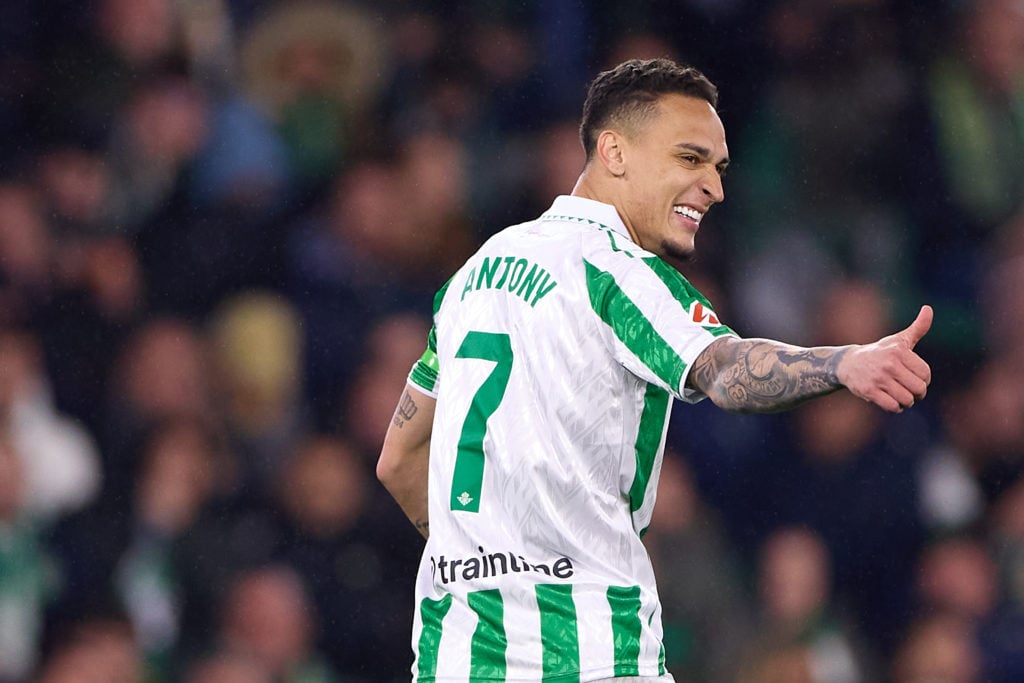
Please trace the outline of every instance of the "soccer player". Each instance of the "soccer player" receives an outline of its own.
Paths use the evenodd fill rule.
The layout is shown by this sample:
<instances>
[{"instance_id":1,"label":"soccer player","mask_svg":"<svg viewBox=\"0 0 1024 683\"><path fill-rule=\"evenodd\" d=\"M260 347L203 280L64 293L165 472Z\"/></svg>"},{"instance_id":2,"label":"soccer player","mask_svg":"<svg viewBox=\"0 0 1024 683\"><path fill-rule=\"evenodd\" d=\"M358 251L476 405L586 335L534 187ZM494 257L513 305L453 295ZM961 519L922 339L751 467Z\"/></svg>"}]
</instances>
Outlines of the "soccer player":
<instances>
[{"instance_id":1,"label":"soccer player","mask_svg":"<svg viewBox=\"0 0 1024 683\"><path fill-rule=\"evenodd\" d=\"M718 319L707 299L661 257L687 257L706 211L724 198L722 176L729 161L724 130L716 111L717 89L696 69L662 59L626 62L597 76L588 89L580 130L587 161L571 196L559 196L543 216L494 234L435 296L433 329L398 404L377 467L378 476L427 540L417 579L413 674L417 681L672 681L664 665L659 602L651 566L640 538L651 518L672 398L692 403L707 397L723 409L739 412L777 411L843 388L894 413L925 397L931 369L912 349L930 326L933 311L925 305L909 328L868 345L803 348L768 340L740 338Z\"/></svg>"}]
</instances>

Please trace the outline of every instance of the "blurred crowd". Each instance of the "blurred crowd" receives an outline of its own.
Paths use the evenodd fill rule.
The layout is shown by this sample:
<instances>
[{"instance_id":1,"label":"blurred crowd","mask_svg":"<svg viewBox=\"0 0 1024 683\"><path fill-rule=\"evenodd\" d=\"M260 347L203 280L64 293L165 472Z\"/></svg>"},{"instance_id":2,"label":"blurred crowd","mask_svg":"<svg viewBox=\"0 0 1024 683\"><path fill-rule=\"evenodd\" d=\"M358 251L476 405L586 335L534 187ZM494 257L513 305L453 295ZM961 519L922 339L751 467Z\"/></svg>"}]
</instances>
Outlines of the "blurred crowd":
<instances>
[{"instance_id":1,"label":"blurred crowd","mask_svg":"<svg viewBox=\"0 0 1024 683\"><path fill-rule=\"evenodd\" d=\"M997 683L1024 680L1024 5L1020 0L485 0L8 0L0 24L0 476L0 683L369 683L408 680L414 571L423 542L373 477L375 459L407 372L425 344L433 293L481 240L506 225L533 218L573 186L584 160L575 129L586 85L595 72L630 57L668 56L696 64L719 85L732 162L724 203L703 221L696 260L679 266L737 332L807 345L871 341L906 325L923 302L935 306L936 325L919 347L935 373L930 396L906 413L892 417L842 393L777 416L733 416L704 403L675 410L656 517L646 537L663 592L667 664L680 683Z\"/></svg>"}]
</instances>

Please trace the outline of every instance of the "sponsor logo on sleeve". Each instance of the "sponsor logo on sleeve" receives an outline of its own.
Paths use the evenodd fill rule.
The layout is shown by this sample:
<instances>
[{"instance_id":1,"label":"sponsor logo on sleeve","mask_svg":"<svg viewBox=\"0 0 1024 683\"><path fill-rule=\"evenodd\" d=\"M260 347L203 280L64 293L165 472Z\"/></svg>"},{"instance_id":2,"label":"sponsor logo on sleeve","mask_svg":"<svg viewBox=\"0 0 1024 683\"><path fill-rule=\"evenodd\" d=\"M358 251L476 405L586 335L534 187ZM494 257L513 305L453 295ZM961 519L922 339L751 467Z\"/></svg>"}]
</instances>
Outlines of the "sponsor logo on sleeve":
<instances>
[{"instance_id":1,"label":"sponsor logo on sleeve","mask_svg":"<svg viewBox=\"0 0 1024 683\"><path fill-rule=\"evenodd\" d=\"M692 319L695 323L706 326L717 326L722 324L712 309L705 307L701 302L695 302L692 306L690 311Z\"/></svg>"}]
</instances>

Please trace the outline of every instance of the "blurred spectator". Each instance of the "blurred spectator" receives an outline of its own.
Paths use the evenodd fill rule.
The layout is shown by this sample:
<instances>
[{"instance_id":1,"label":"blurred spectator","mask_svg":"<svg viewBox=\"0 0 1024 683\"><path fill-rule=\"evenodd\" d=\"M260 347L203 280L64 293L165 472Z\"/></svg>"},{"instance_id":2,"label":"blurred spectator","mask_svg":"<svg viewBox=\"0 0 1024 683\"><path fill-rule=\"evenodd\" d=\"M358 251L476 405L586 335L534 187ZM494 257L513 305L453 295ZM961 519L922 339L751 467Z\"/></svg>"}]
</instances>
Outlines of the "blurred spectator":
<instances>
[{"instance_id":1,"label":"blurred spectator","mask_svg":"<svg viewBox=\"0 0 1024 683\"><path fill-rule=\"evenodd\" d=\"M109 154L117 180L114 196L114 218L121 229L130 232L145 272L150 307L157 311L199 319L209 314L221 299L245 288L280 283L282 259L280 251L287 237L279 224L291 187L282 144L263 115L236 93L211 94L202 90L193 80L171 74L148 80L122 111Z\"/></svg>"},{"instance_id":2,"label":"blurred spectator","mask_svg":"<svg viewBox=\"0 0 1024 683\"><path fill-rule=\"evenodd\" d=\"M144 680L142 658L129 622L120 615L99 612L86 614L62 625L54 646L46 658L34 680L38 683L138 683Z\"/></svg>"},{"instance_id":3,"label":"blurred spectator","mask_svg":"<svg viewBox=\"0 0 1024 683\"><path fill-rule=\"evenodd\" d=\"M921 281L942 322L933 330L932 343L947 352L950 362L966 353L976 357L983 351L978 301L979 288L998 235L1011 230L1024 211L1024 11L1016 0L974 0L951 5L941 34L933 41L934 49L921 82L919 113L907 120L906 181L900 187L907 192L907 203L925 237L921 259L917 260Z\"/></svg>"},{"instance_id":4,"label":"blurred spectator","mask_svg":"<svg viewBox=\"0 0 1024 683\"><path fill-rule=\"evenodd\" d=\"M1010 225L1007 233L996 240L994 251L999 255L992 260L983 280L979 297L980 313L984 319L984 336L986 352L989 356L1003 359L1015 367L1024 366L1024 307L1020 302L1019 292L1024 290L1024 211L1014 225Z\"/></svg>"},{"instance_id":5,"label":"blurred spectator","mask_svg":"<svg viewBox=\"0 0 1024 683\"><path fill-rule=\"evenodd\" d=\"M984 543L966 538L953 537L933 544L924 550L920 560L916 582L919 595L924 604L932 610L958 615L975 623L987 618L996 608L998 596L998 584L995 562Z\"/></svg>"},{"instance_id":6,"label":"blurred spectator","mask_svg":"<svg viewBox=\"0 0 1024 683\"><path fill-rule=\"evenodd\" d=\"M915 238L891 191L893 166L887 162L899 145L895 127L910 101L910 76L898 52L899 45L889 2L821 3L805 0L783 0L772 7L765 30L779 66L762 99L744 122L732 154L744 162L737 165L730 212L735 223L732 232L735 300L739 314L759 335L798 340L811 334L818 293L845 273L884 285L889 295L899 301L910 284L902 259L915 248Z\"/></svg>"},{"instance_id":7,"label":"blurred spectator","mask_svg":"<svg viewBox=\"0 0 1024 683\"><path fill-rule=\"evenodd\" d=\"M809 683L849 683L874 680L874 676L856 633L831 599L832 565L826 546L818 535L806 529L791 527L779 529L766 539L759 557L757 583L761 613L757 636L750 641L748 654L741 680L760 680L765 667L777 667L780 654L787 653L783 661L792 660L786 667L801 672L788 680L805 680Z\"/></svg>"},{"instance_id":8,"label":"blurred spectator","mask_svg":"<svg viewBox=\"0 0 1024 683\"><path fill-rule=\"evenodd\" d=\"M130 518L134 520L134 528L129 530L113 575L116 591L130 616L152 677L164 681L173 670L173 656L179 640L184 597L177 566L189 561L177 555L175 543L189 527L196 522L216 489L217 452L209 434L198 424L184 421L166 423L155 431L147 442Z\"/></svg>"},{"instance_id":9,"label":"blurred spectator","mask_svg":"<svg viewBox=\"0 0 1024 683\"><path fill-rule=\"evenodd\" d=\"M225 300L209 322L213 389L224 414L225 429L233 452L240 458L240 485L247 488L246 495L267 496L278 478L283 460L296 441L307 433L309 417L303 398L302 374L303 362L302 334L297 313L285 298L270 292L251 291Z\"/></svg>"},{"instance_id":10,"label":"blurred spectator","mask_svg":"<svg viewBox=\"0 0 1024 683\"><path fill-rule=\"evenodd\" d=\"M366 117L385 73L386 57L381 38L382 26L359 6L348 2L332 3L314 0L268 5L265 14L249 27L241 46L242 78L248 93L274 120L288 150L290 164L299 185L314 186L330 177L360 139L356 133L372 123Z\"/></svg>"},{"instance_id":11,"label":"blurred spectator","mask_svg":"<svg viewBox=\"0 0 1024 683\"><path fill-rule=\"evenodd\" d=\"M1024 479L1019 479L994 502L992 512L990 545L998 573L998 609L987 627L982 630L982 643L985 653L987 669L986 673L995 680L1008 681L1024 678L1024 640L1020 635L1024 627Z\"/></svg>"},{"instance_id":12,"label":"blurred spectator","mask_svg":"<svg viewBox=\"0 0 1024 683\"><path fill-rule=\"evenodd\" d=\"M658 488L658 502L644 540L659 580L659 592L662 604L666 666L679 683L700 682L734 682L742 645L751 634L752 617L747 607L748 602L740 580L738 561L713 513L701 499L686 463L677 453L667 450L663 460Z\"/></svg>"},{"instance_id":13,"label":"blurred spectator","mask_svg":"<svg viewBox=\"0 0 1024 683\"><path fill-rule=\"evenodd\" d=\"M540 215L550 206L552 197L570 193L578 178L584 163L584 152L579 138L578 123L575 118L557 119L541 129L524 137L510 149L502 166L500 180L494 184L495 197L487 198L486 206L475 212L479 217L475 229L481 238L485 238L499 225L509 225L522 221L525 216Z\"/></svg>"},{"instance_id":14,"label":"blurred spectator","mask_svg":"<svg viewBox=\"0 0 1024 683\"><path fill-rule=\"evenodd\" d=\"M919 618L913 624L906 638L894 658L891 677L894 683L931 683L935 681L946 683L978 683L982 682L980 655L973 637L973 630L968 621L953 615L939 613Z\"/></svg>"},{"instance_id":15,"label":"blurred spectator","mask_svg":"<svg viewBox=\"0 0 1024 683\"><path fill-rule=\"evenodd\" d=\"M252 658L231 653L220 653L205 658L190 666L182 681L186 683L274 683L274 679L270 673Z\"/></svg>"},{"instance_id":16,"label":"blurred spectator","mask_svg":"<svg viewBox=\"0 0 1024 683\"><path fill-rule=\"evenodd\" d=\"M220 415L215 411L210 382L208 350L197 328L181 319L157 318L142 324L126 341L118 351L105 407L102 439L108 495L125 497L137 467L132 450L150 427L163 419L179 417L194 418L215 427L220 427Z\"/></svg>"},{"instance_id":17,"label":"blurred spectator","mask_svg":"<svg viewBox=\"0 0 1024 683\"><path fill-rule=\"evenodd\" d=\"M89 144L70 140L49 144L33 166L33 177L52 227L52 291L40 301L36 314L37 326L51 376L61 378L53 384L54 399L60 408L83 421L91 430L98 431L102 419L99 409L102 404L106 382L112 361L110 350L116 348L146 306L143 269L133 246L112 224L112 198L115 183L109 160L103 151Z\"/></svg>"},{"instance_id":18,"label":"blurred spectator","mask_svg":"<svg viewBox=\"0 0 1024 683\"><path fill-rule=\"evenodd\" d=\"M404 188L403 208L416 220L400 220L383 234L361 236L377 260L394 264L409 279L427 281L443 281L462 263L458 260L471 252L474 238L468 212L469 173L466 147L457 138L434 130L426 130L406 137L401 146L399 188Z\"/></svg>"},{"instance_id":19,"label":"blurred spectator","mask_svg":"<svg viewBox=\"0 0 1024 683\"><path fill-rule=\"evenodd\" d=\"M219 633L221 646L226 651L251 657L268 671L275 680L284 683L328 683L339 680L315 648L316 607L307 595L299 578L292 570L284 566L272 566L243 572L233 581L223 603L222 620Z\"/></svg>"},{"instance_id":20,"label":"blurred spectator","mask_svg":"<svg viewBox=\"0 0 1024 683\"><path fill-rule=\"evenodd\" d=\"M409 168L400 160L372 158L355 162L339 179L326 206L295 234L290 251L288 292L303 317L309 398L324 426L331 426L336 419L341 391L353 377L361 355L365 334L381 316L403 311L429 312L435 291L450 274L446 268L449 259L467 244L456 232L431 232L443 224L444 215L409 215L397 198L424 197L423 192L411 193L408 182L422 176L423 170ZM426 168L440 174L458 173L446 164L436 167L428 163ZM443 160L455 160L442 140ZM433 207L450 207L445 196ZM446 225L445 230L458 229L457 225Z\"/></svg>"},{"instance_id":21,"label":"blurred spectator","mask_svg":"<svg viewBox=\"0 0 1024 683\"><path fill-rule=\"evenodd\" d=\"M54 533L51 543L60 560L65 584L57 612L64 614L87 610L95 601L108 601L122 606L132 625L150 677L158 681L167 680L172 670L172 659L179 641L185 597L179 568L190 564L177 546L179 540L198 519L214 494L220 459L210 434L196 421L174 419L157 423L142 443L137 476L130 502L106 499L88 511L65 519Z\"/></svg>"},{"instance_id":22,"label":"blurred spectator","mask_svg":"<svg viewBox=\"0 0 1024 683\"><path fill-rule=\"evenodd\" d=\"M131 413L143 420L175 415L207 416L211 405L207 353L197 329L185 321L166 318L151 321L141 327L126 344L120 355L118 396L127 403Z\"/></svg>"},{"instance_id":23,"label":"blurred spectator","mask_svg":"<svg viewBox=\"0 0 1024 683\"><path fill-rule=\"evenodd\" d=\"M963 536L954 536L934 543L925 550L920 560L916 585L921 606L919 612L926 614L943 614L958 618L964 631L969 634L978 653L982 680L993 683L1008 683L1019 680L1024 673L1024 646L1020 637L1024 624L1024 609L1012 598L1011 586L1001 582L1000 568L1013 568L1012 553L1006 553L1008 546L1001 543L995 547L1002 552L995 554L986 540ZM1005 539L1009 536L1003 531L996 538Z\"/></svg>"},{"instance_id":24,"label":"blurred spectator","mask_svg":"<svg viewBox=\"0 0 1024 683\"><path fill-rule=\"evenodd\" d=\"M61 378L54 382L54 399L59 407L80 420L97 435L103 433L103 407L114 360L111 350L119 348L144 312L146 303L142 268L136 252L127 240L117 235L67 239L59 245L59 283L51 298L38 314L38 329L50 376Z\"/></svg>"},{"instance_id":25,"label":"blurred spectator","mask_svg":"<svg viewBox=\"0 0 1024 683\"><path fill-rule=\"evenodd\" d=\"M251 214L282 211L292 189L291 171L284 143L274 129L272 121L251 102L238 94L226 93L218 99L211 100L207 122L208 132L204 144L198 149L189 173L187 190L190 202L207 211L227 208Z\"/></svg>"},{"instance_id":26,"label":"blurred spectator","mask_svg":"<svg viewBox=\"0 0 1024 683\"><path fill-rule=\"evenodd\" d=\"M411 527L402 533L394 516L376 506L362 456L342 438L324 437L311 438L294 449L281 478L280 501L283 517L277 556L300 574L317 609L317 644L346 681L396 680L408 675L411 657L391 651L392 643L408 640L412 616L409 600L414 586L406 578L414 573L421 544Z\"/></svg>"},{"instance_id":27,"label":"blurred spectator","mask_svg":"<svg viewBox=\"0 0 1024 683\"><path fill-rule=\"evenodd\" d=\"M196 0L176 5L181 36L182 50L189 65L190 71L197 80L209 90L216 91L230 87L237 75L236 60L236 30L231 21L231 9L236 3L231 0Z\"/></svg>"},{"instance_id":28,"label":"blurred spectator","mask_svg":"<svg viewBox=\"0 0 1024 683\"><path fill-rule=\"evenodd\" d=\"M50 142L37 156L34 171L34 181L52 216L56 229L58 243L109 231L110 197L114 182L106 155L102 148L85 140L68 139Z\"/></svg>"},{"instance_id":29,"label":"blurred spectator","mask_svg":"<svg viewBox=\"0 0 1024 683\"><path fill-rule=\"evenodd\" d=\"M13 444L8 439L0 439L0 681L11 683L23 680L35 663L41 640L45 609L54 589L54 577L41 541L41 530L38 522L26 507L27 482L22 461Z\"/></svg>"},{"instance_id":30,"label":"blurred spectator","mask_svg":"<svg viewBox=\"0 0 1024 683\"><path fill-rule=\"evenodd\" d=\"M0 182L0 312L6 322L22 322L31 320L37 309L49 297L52 286L54 249L50 226L46 220L43 207L36 193L28 186L20 183Z\"/></svg>"},{"instance_id":31,"label":"blurred spectator","mask_svg":"<svg viewBox=\"0 0 1024 683\"><path fill-rule=\"evenodd\" d=\"M100 457L92 436L79 424L56 410L49 389L49 380L44 369L38 340L28 331L3 326L0 330L0 430L21 459L25 484L24 506L42 521L52 521L61 514L81 508L92 500L99 492L102 478Z\"/></svg>"},{"instance_id":32,"label":"blurred spectator","mask_svg":"<svg viewBox=\"0 0 1024 683\"><path fill-rule=\"evenodd\" d=\"M779 647L761 652L755 661L748 663L737 679L738 683L814 683L814 679L811 669L811 653L807 647L799 646Z\"/></svg>"},{"instance_id":33,"label":"blurred spectator","mask_svg":"<svg viewBox=\"0 0 1024 683\"><path fill-rule=\"evenodd\" d=\"M61 132L66 127L92 138L104 139L112 133L112 123L139 83L145 83L152 74L182 62L181 37L177 27L176 4L170 0L96 0L90 12L84 14L85 26L75 26L65 41L52 45L47 64L45 96L40 94L42 115L38 123L42 137Z\"/></svg>"},{"instance_id":34,"label":"blurred spectator","mask_svg":"<svg viewBox=\"0 0 1024 683\"><path fill-rule=\"evenodd\" d=\"M206 97L192 82L181 76L159 74L143 81L136 86L114 120L110 143L109 156L115 181L111 199L111 221L118 231L135 234L165 206L177 187L184 169L195 157L208 135L210 111Z\"/></svg>"},{"instance_id":35,"label":"blurred spectator","mask_svg":"<svg viewBox=\"0 0 1024 683\"><path fill-rule=\"evenodd\" d=\"M984 510L984 502L981 488L973 473L959 451L950 444L941 442L929 446L923 454L918 469L920 488L920 514L922 522L930 533L936 535L958 532L969 528L978 521Z\"/></svg>"},{"instance_id":36,"label":"blurred spectator","mask_svg":"<svg viewBox=\"0 0 1024 683\"><path fill-rule=\"evenodd\" d=\"M942 402L945 447L950 449L964 463L977 481L988 503L1024 473L1024 391L1020 390L1024 369L1002 359L990 359Z\"/></svg>"}]
</instances>

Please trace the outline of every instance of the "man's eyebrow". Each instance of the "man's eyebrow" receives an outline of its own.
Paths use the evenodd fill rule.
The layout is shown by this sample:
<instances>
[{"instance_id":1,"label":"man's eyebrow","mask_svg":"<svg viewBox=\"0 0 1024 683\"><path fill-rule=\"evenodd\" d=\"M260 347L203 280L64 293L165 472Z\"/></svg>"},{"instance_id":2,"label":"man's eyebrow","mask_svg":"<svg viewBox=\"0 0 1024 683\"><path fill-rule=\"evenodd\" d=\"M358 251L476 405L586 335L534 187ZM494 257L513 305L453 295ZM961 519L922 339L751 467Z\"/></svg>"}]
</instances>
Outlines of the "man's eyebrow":
<instances>
[{"instance_id":1,"label":"man's eyebrow","mask_svg":"<svg viewBox=\"0 0 1024 683\"><path fill-rule=\"evenodd\" d=\"M683 142L676 145L677 148L693 151L706 160L709 156L710 158L711 151L707 148L694 143Z\"/></svg>"}]
</instances>

